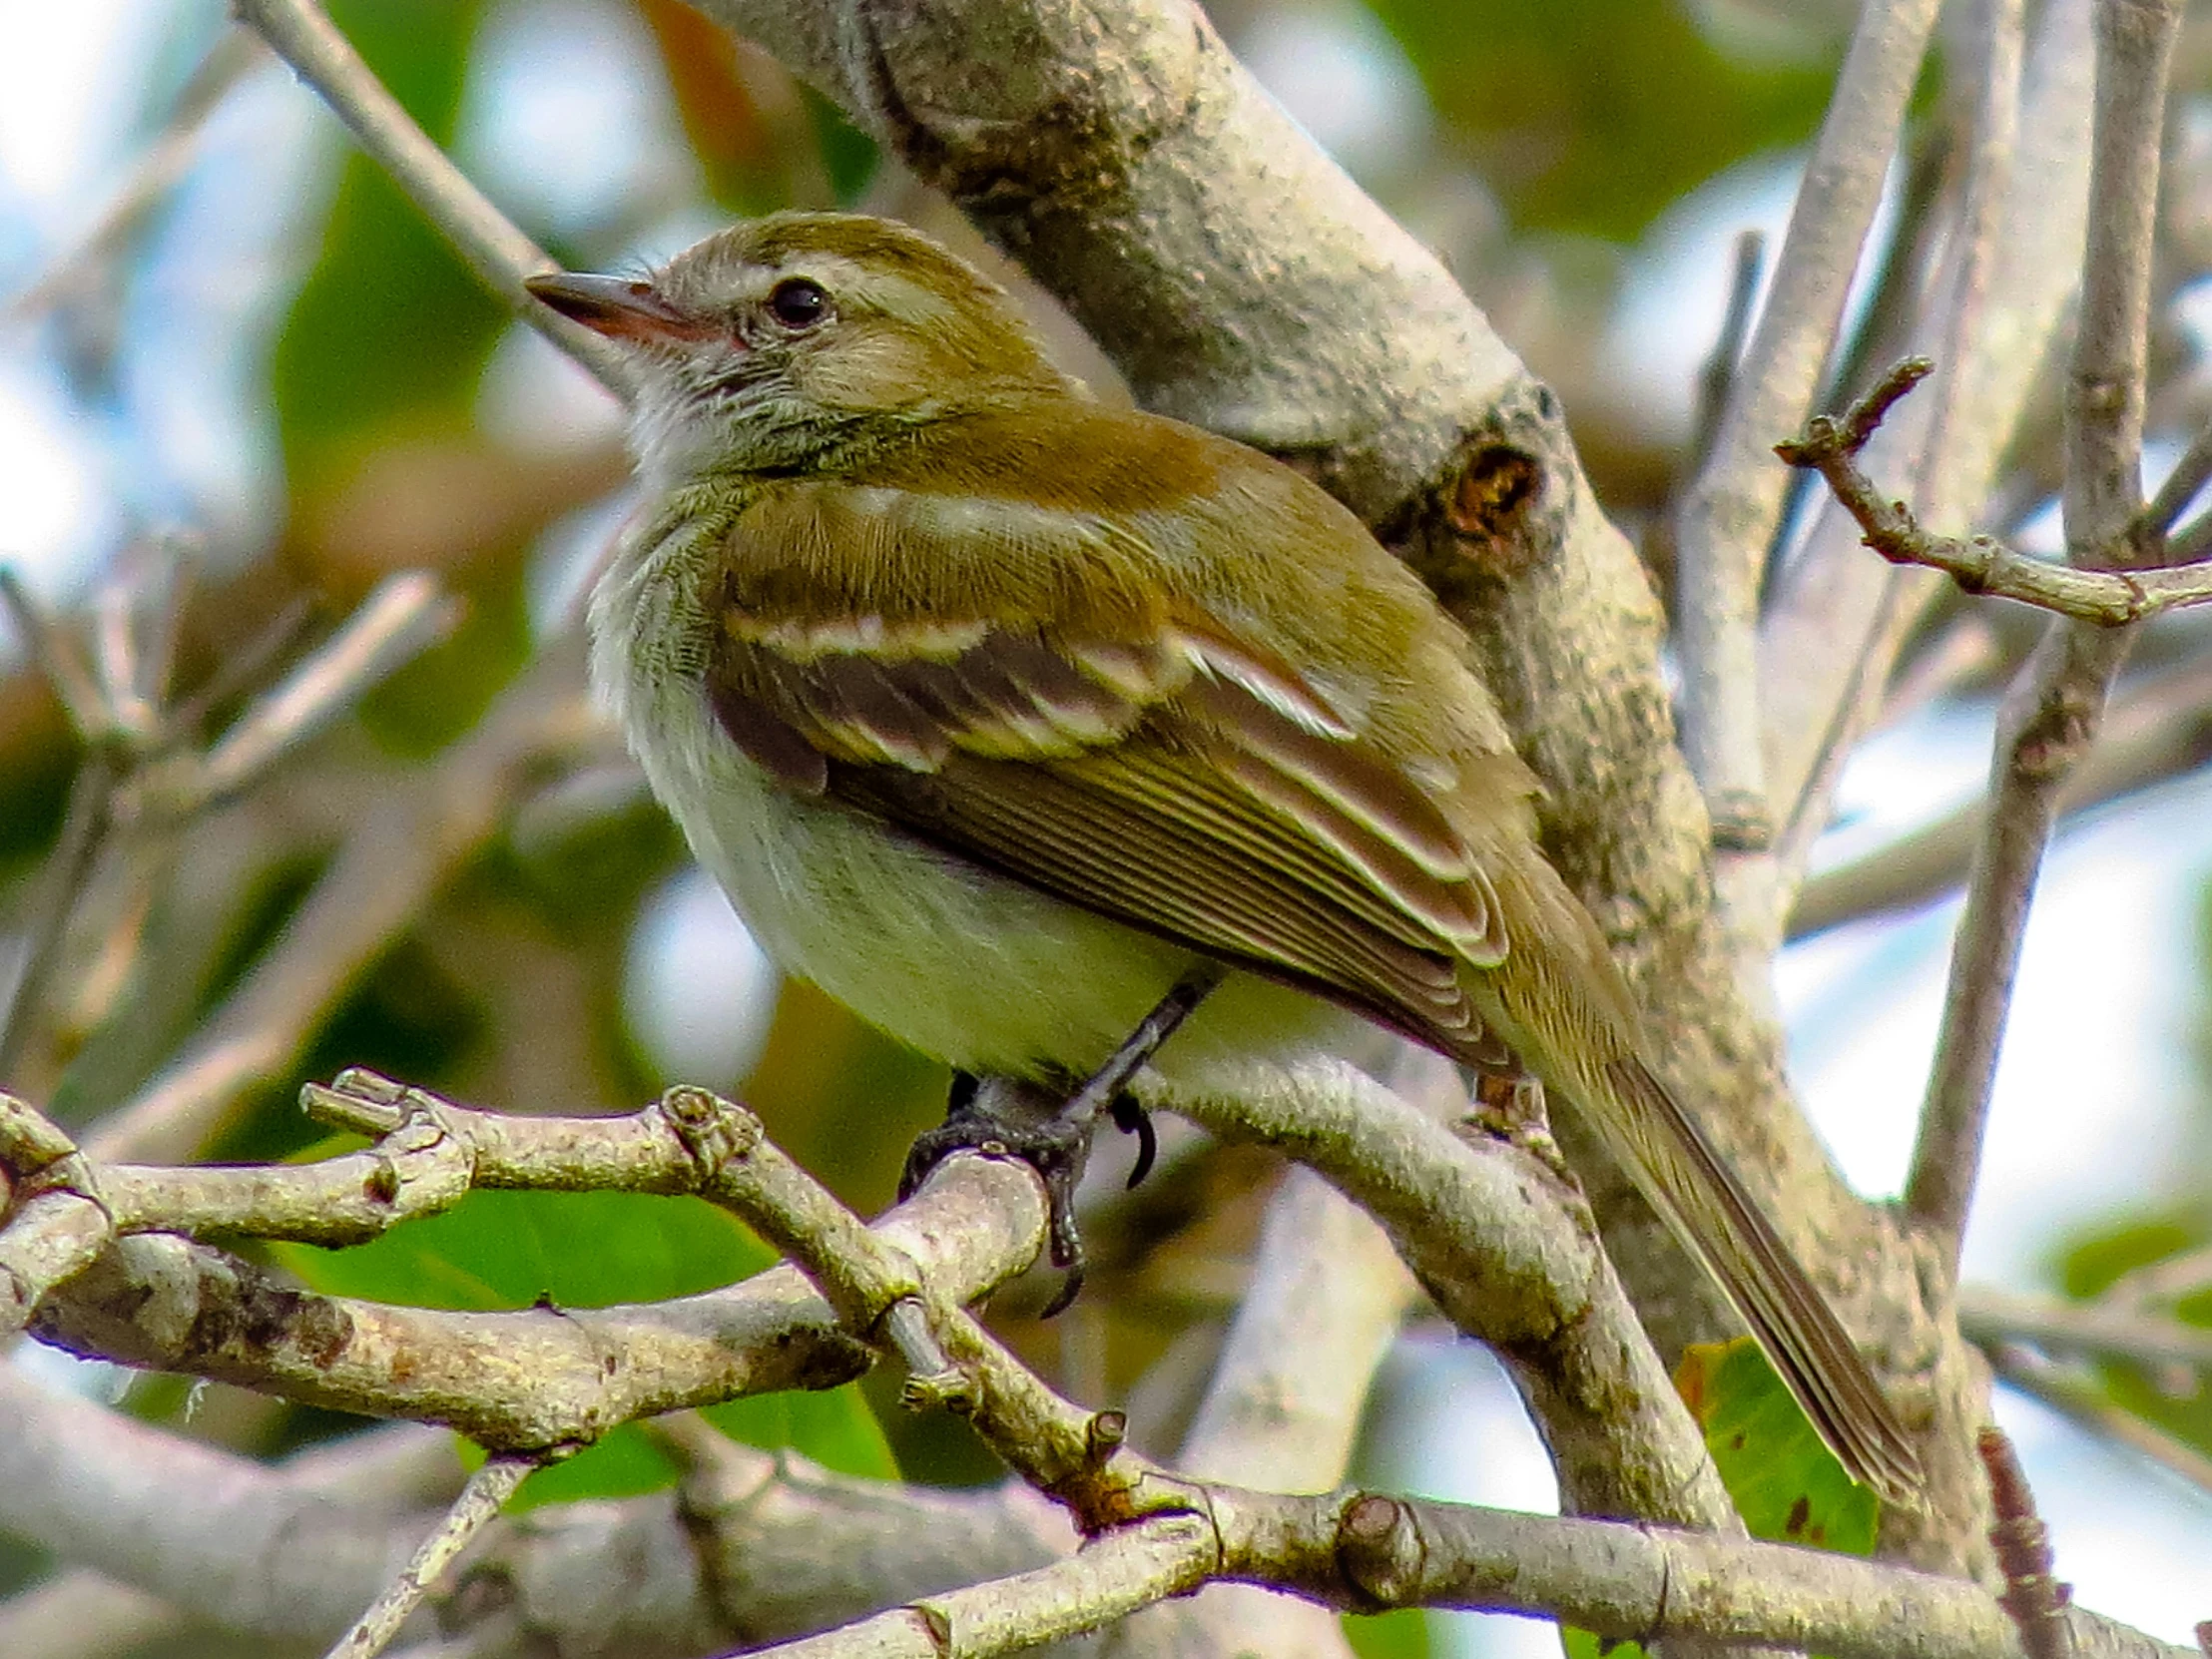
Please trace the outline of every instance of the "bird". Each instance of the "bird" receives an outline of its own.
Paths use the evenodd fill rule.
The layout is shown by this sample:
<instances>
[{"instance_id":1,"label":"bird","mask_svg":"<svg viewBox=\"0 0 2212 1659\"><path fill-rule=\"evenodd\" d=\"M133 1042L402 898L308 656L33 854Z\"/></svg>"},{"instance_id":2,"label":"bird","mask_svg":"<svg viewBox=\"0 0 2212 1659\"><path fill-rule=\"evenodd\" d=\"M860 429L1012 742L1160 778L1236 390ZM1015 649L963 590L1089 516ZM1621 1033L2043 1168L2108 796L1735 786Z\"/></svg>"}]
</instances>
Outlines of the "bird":
<instances>
[{"instance_id":1,"label":"bird","mask_svg":"<svg viewBox=\"0 0 2212 1659\"><path fill-rule=\"evenodd\" d=\"M1921 1482L1917 1448L1849 1335L1762 1210L1659 1074L1638 1008L1593 919L1538 847L1537 783L1450 617L1347 508L1295 469L1220 434L1103 401L1061 369L1001 286L921 232L873 216L794 211L734 225L639 276L552 273L527 280L537 300L623 346L636 376L628 426L640 502L598 577L589 609L591 678L659 798L770 956L883 1030L964 1073L1060 1086L1097 1074L1163 1004L1195 1003L1173 1038L1147 1051L1154 1100L1318 1055L1358 1055L1392 1033L1474 1066L1511 1061L1578 1111L1737 1309L1816 1427L1856 1479L1904 1503Z\"/></svg>"}]
</instances>

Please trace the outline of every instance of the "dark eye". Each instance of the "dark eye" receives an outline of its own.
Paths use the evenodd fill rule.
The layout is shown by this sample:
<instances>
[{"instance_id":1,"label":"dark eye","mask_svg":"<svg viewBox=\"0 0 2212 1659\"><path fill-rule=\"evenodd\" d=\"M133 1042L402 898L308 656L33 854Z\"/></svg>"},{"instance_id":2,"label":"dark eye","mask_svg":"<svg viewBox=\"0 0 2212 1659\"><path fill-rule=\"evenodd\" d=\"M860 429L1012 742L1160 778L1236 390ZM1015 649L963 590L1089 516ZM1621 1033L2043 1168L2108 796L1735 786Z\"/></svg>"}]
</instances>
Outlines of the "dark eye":
<instances>
[{"instance_id":1,"label":"dark eye","mask_svg":"<svg viewBox=\"0 0 2212 1659\"><path fill-rule=\"evenodd\" d=\"M805 277L792 277L779 282L768 296L768 307L777 320L789 328L802 329L812 326L826 317L830 309L829 295L819 283Z\"/></svg>"}]
</instances>

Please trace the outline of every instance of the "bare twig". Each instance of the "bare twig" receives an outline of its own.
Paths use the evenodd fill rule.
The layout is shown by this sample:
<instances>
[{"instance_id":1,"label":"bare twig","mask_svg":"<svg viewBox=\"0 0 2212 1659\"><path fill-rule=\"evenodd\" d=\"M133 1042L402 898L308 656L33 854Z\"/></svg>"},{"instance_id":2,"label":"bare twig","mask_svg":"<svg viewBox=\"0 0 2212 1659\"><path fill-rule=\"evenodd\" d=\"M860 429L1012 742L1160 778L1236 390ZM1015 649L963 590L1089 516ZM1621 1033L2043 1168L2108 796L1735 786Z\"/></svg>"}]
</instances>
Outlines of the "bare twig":
<instances>
[{"instance_id":1,"label":"bare twig","mask_svg":"<svg viewBox=\"0 0 2212 1659\"><path fill-rule=\"evenodd\" d=\"M2021 1645L2029 1659L2069 1659L2074 1647L2064 1609L2070 1599L2069 1587L2055 1579L2047 1530L2036 1514L2032 1494L2007 1435L1991 1424L1980 1428L1976 1444L1988 1476L1995 1519L1990 1534L2007 1587L1999 1600L2019 1630Z\"/></svg>"},{"instance_id":2,"label":"bare twig","mask_svg":"<svg viewBox=\"0 0 2212 1659\"><path fill-rule=\"evenodd\" d=\"M49 263L39 276L0 305L0 319L17 320L37 314L85 283L89 273L111 260L191 167L206 121L243 77L266 60L258 41L244 30L232 29L222 35L191 75L160 131L138 156L121 186L100 209L75 244Z\"/></svg>"},{"instance_id":3,"label":"bare twig","mask_svg":"<svg viewBox=\"0 0 2212 1659\"><path fill-rule=\"evenodd\" d=\"M2009 1293L1983 1286L1965 1286L1958 1296L1958 1315L1961 1331L1969 1340L1985 1346L2024 1341L2054 1354L2081 1353L2129 1360L2148 1365L2177 1365L2212 1371L2212 1331L2128 1307L2099 1302L2083 1304Z\"/></svg>"},{"instance_id":4,"label":"bare twig","mask_svg":"<svg viewBox=\"0 0 2212 1659\"><path fill-rule=\"evenodd\" d=\"M30 905L18 958L0 1001L0 1080L15 1075L20 1067L46 983L59 956L64 934L112 822L119 772L104 744L86 753L73 780L62 829L40 874L36 894Z\"/></svg>"},{"instance_id":5,"label":"bare twig","mask_svg":"<svg viewBox=\"0 0 2212 1659\"><path fill-rule=\"evenodd\" d=\"M1698 405L1693 421L1690 459L1693 470L1702 467L1717 437L1719 425L1728 406L1748 338L1766 263L1766 238L1762 230L1748 229L1739 233L1734 245L1731 283L1722 325L1698 378Z\"/></svg>"},{"instance_id":6,"label":"bare twig","mask_svg":"<svg viewBox=\"0 0 2212 1659\"><path fill-rule=\"evenodd\" d=\"M458 619L459 606L432 574L410 570L385 577L332 636L288 673L282 682L258 698L205 754L156 771L132 792L134 807L173 817L187 816L248 789L281 759L359 701L369 690L448 634Z\"/></svg>"},{"instance_id":7,"label":"bare twig","mask_svg":"<svg viewBox=\"0 0 2212 1659\"><path fill-rule=\"evenodd\" d=\"M2011 600L2103 627L2127 626L2168 611L2212 602L2212 561L2135 570L2083 569L2017 553L1988 536L1959 538L1930 533L1903 502L1887 498L1856 462L1856 455L1879 422L1879 411L1869 425L1864 414L1871 405L1882 411L1933 369L1928 359L1913 358L1896 365L1844 422L1817 415L1800 438L1775 447L1791 465L1818 470L1864 530L1864 543L1894 564L1922 566L1948 574L1967 593Z\"/></svg>"},{"instance_id":8,"label":"bare twig","mask_svg":"<svg viewBox=\"0 0 2212 1659\"><path fill-rule=\"evenodd\" d=\"M1913 495L1926 519L1943 525L1967 523L1979 503L1968 497L1967 453L1985 434L1967 432L1963 418L1996 260L2005 230L2019 110L2023 27L2021 0L1983 0L1979 9L1980 87L1973 112L1971 152L1943 302L1936 356L1942 368L1914 477ZM1778 936L1849 756L1880 716L1887 686L1899 655L1929 603L1931 582L1894 571L1886 582L1826 733L1795 798L1778 793L1778 813L1786 825L1777 848L1769 938Z\"/></svg>"},{"instance_id":9,"label":"bare twig","mask_svg":"<svg viewBox=\"0 0 2212 1659\"><path fill-rule=\"evenodd\" d=\"M545 758L589 746L602 730L573 684L573 660L556 654L509 687L473 731L421 770L398 781L364 814L280 936L190 1042L140 1093L86 1134L87 1150L100 1159L187 1158L256 1085L279 1081L333 1003L397 933L413 922L444 880L494 832L514 793Z\"/></svg>"},{"instance_id":10,"label":"bare twig","mask_svg":"<svg viewBox=\"0 0 2212 1659\"><path fill-rule=\"evenodd\" d=\"M2122 797L2197 770L2212 758L2212 661L2198 656L2122 689L2113 700L2096 746L2068 777L2060 795L2061 822ZM1802 937L1850 920L1931 901L1964 880L1987 819L1988 802L1977 799L1859 857L1814 876L1803 889L1788 926L1789 937Z\"/></svg>"},{"instance_id":11,"label":"bare twig","mask_svg":"<svg viewBox=\"0 0 2212 1659\"><path fill-rule=\"evenodd\" d=\"M1988 828L1976 858L1952 959L1941 1029L1905 1199L1906 1212L1935 1242L1952 1269L1978 1169L1989 1092L2029 904L2067 776L2091 742L2132 632L2069 621L2054 624L2008 702L2000 727ZM2144 562L2131 534L2141 508L2139 477L2148 308L2165 92L2181 8L2151 0L2143 4L2103 4L2096 12L2098 50L2089 232L2083 267L2082 314L2068 380L2066 514L2069 549L2076 565L2105 569Z\"/></svg>"},{"instance_id":12,"label":"bare twig","mask_svg":"<svg viewBox=\"0 0 2212 1659\"><path fill-rule=\"evenodd\" d=\"M1999 1380L2051 1407L2104 1440L2125 1447L2205 1493L2212 1494L2212 1457L2113 1402L2101 1384L2075 1368L2057 1365L2015 1345L2000 1345L1989 1352L1992 1369Z\"/></svg>"},{"instance_id":13,"label":"bare twig","mask_svg":"<svg viewBox=\"0 0 2212 1659\"><path fill-rule=\"evenodd\" d=\"M1085 1629L1215 1576L1261 1583L1359 1611L1413 1605L1535 1615L1573 1624L1604 1639L1656 1642L1672 1637L1814 1651L1844 1659L1895 1659L1903 1644L1919 1659L2018 1659L2018 1633L1994 1600L1974 1583L1819 1551L1611 1522L1521 1514L1364 1493L1295 1497L1210 1486L1204 1517L1161 1516L1108 1533L1065 1562L951 1594L926 1598L836 1631L760 1651L761 1659L984 1659ZM2184 1651L2077 1610L2066 1612L2078 1653L2182 1659Z\"/></svg>"},{"instance_id":14,"label":"bare twig","mask_svg":"<svg viewBox=\"0 0 2212 1659\"><path fill-rule=\"evenodd\" d=\"M2141 529L2150 535L2163 536L2169 532L2207 482L2212 482L2212 423L2199 429L2142 513Z\"/></svg>"},{"instance_id":15,"label":"bare twig","mask_svg":"<svg viewBox=\"0 0 2212 1659\"><path fill-rule=\"evenodd\" d=\"M58 696L78 735L90 742L105 737L111 727L96 679L76 646L28 590L12 567L0 564L0 596L27 649Z\"/></svg>"},{"instance_id":16,"label":"bare twig","mask_svg":"<svg viewBox=\"0 0 2212 1659\"><path fill-rule=\"evenodd\" d=\"M1717 844L1726 850L1763 848L1772 832L1758 709L1756 632L1760 584L1788 478L1767 453L1773 434L1805 419L1828 355L1936 10L1928 0L1881 0L1864 8L1793 213L1770 294L1706 462L1683 501L1676 531L1679 590L1676 614L1684 674L1683 745L1715 820Z\"/></svg>"},{"instance_id":17,"label":"bare twig","mask_svg":"<svg viewBox=\"0 0 2212 1659\"><path fill-rule=\"evenodd\" d=\"M508 221L431 142L311 0L237 0L236 14L296 71L342 119L362 148L384 167L424 214L451 242L495 295L617 393L626 395L630 382L627 362L610 343L527 298L522 278L556 269L553 261Z\"/></svg>"},{"instance_id":18,"label":"bare twig","mask_svg":"<svg viewBox=\"0 0 2212 1659\"><path fill-rule=\"evenodd\" d=\"M1215 1373L1177 1456L1178 1466L1194 1476L1277 1490L1322 1491L1343 1483L1374 1377L1417 1291L1380 1227L1310 1170L1296 1167L1270 1201L1251 1281L1218 1359ZM1322 1658L1349 1653L1340 1623L1324 1607L1244 1586L1215 1585L1197 1595L1154 1608L1117 1630L1110 1654L1250 1651Z\"/></svg>"},{"instance_id":19,"label":"bare twig","mask_svg":"<svg viewBox=\"0 0 2212 1659\"><path fill-rule=\"evenodd\" d=\"M1910 337L1935 355L1943 372L1934 397L1913 399L1874 441L1884 465L1910 475L1921 515L1945 532L1971 528L2035 388L2052 339L2071 308L2079 265L2065 253L2080 246L2086 208L2092 68L2091 0L2055 0L2037 9L2024 73L2014 82L2004 62L2019 53L2015 9L1996 0L1974 18L1982 79L1960 218L1944 240L1949 252L1938 311L1924 315ZM1837 501L1823 500L1801 553L1784 568L1762 623L1762 688L1772 792L1790 827L1778 851L1776 927L1781 925L1851 749L1867 732L1898 651L1945 585L1934 575L1877 564L1857 552L1862 530ZM1986 291L1975 297L1976 254L1987 238ZM1976 1465L1959 1470L1978 1494L1982 1482Z\"/></svg>"},{"instance_id":20,"label":"bare twig","mask_svg":"<svg viewBox=\"0 0 2212 1659\"><path fill-rule=\"evenodd\" d=\"M518 1489L523 1480L541 1464L543 1459L494 1455L472 1474L436 1529L423 1542L407 1566L343 1637L329 1651L327 1659L375 1659L448 1569Z\"/></svg>"}]
</instances>

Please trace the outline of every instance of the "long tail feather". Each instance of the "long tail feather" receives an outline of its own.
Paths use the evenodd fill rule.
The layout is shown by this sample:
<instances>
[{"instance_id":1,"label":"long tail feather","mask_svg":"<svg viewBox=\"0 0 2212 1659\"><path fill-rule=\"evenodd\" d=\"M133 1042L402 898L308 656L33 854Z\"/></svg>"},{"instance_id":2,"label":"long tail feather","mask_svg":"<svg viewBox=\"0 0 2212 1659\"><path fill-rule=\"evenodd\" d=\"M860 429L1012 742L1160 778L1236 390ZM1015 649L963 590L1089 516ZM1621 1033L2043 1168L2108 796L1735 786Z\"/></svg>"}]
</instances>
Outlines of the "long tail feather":
<instances>
[{"instance_id":1,"label":"long tail feather","mask_svg":"<svg viewBox=\"0 0 2212 1659\"><path fill-rule=\"evenodd\" d=\"M1611 1116L1644 1180L1639 1183L1672 1230L1691 1248L1740 1313L1792 1393L1852 1476L1892 1503L1914 1504L1924 1477L1919 1452L1853 1341L1771 1223L1675 1097L1640 1060L1632 1058L1608 1064L1603 1079L1616 1098Z\"/></svg>"}]
</instances>

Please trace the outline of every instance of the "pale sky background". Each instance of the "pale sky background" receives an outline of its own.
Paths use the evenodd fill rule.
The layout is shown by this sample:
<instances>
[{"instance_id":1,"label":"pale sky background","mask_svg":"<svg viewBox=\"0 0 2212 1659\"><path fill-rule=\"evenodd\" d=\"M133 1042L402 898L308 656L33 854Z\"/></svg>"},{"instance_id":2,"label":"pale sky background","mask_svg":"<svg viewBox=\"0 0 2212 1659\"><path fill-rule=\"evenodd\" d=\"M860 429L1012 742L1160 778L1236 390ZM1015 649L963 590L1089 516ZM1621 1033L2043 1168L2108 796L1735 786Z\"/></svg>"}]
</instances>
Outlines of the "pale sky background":
<instances>
[{"instance_id":1,"label":"pale sky background","mask_svg":"<svg viewBox=\"0 0 2212 1659\"><path fill-rule=\"evenodd\" d=\"M249 545L272 532L276 452L253 400L267 333L309 256L297 234L321 203L341 141L333 124L279 68L258 70L219 112L125 307L119 380L99 408L72 404L49 327L0 316L0 553L57 596L77 587L133 521L206 525ZM2185 1044L2205 993L2191 945L2212 861L2212 783L2169 788L2072 832L2057 851L2029 932L1966 1260L1969 1276L2020 1289L2043 1288L2052 1241L2167 1186L2189 1103L2201 1093ZM674 123L634 13L584 0L558 0L560 29L530 28L525 9L495 10L468 97L460 157L509 207L550 223L602 224L616 202L669 204L638 253L671 253L709 223L665 158ZM222 12L215 0L77 0L70 6L0 3L0 307L68 246L128 169L154 54L211 38ZM1899 1190L1934 1035L1953 904L1913 918L1844 929L1788 953L1779 971L1796 1072L1816 1120L1852 1181L1870 1195ZM1999 1396L1999 1416L2017 1439L2077 1599L2183 1644L2212 1605L2212 1499L2014 1396ZM1657 421L1680 420L1724 303L1733 236L1762 223L1778 248L1795 161L1779 157L1738 168L1677 207L1639 248L1610 351ZM628 983L640 1037L670 1075L729 1076L761 1040L774 976L707 880L685 874L653 899L632 942ZM1556 1504L1547 1467L1493 1364L1471 1347L1423 1339L1404 1343L1385 1378L1393 1415L1421 1437L1379 1476L1454 1497L1544 1509ZM1271 16L1243 45L1276 94L1356 172L1382 166L1430 121L1412 69L1366 14L1321 6ZM1977 787L1988 763L1988 713L1928 718L1871 744L1846 777L1838 850L1929 815ZM526 442L611 420L606 399L532 336L517 333L497 358L482 395L485 423ZM1455 1620L1457 1652L1556 1655L1550 1628L1509 1619ZM548 548L540 614L557 606L574 559ZM570 550L591 540L588 518L557 539Z\"/></svg>"}]
</instances>

